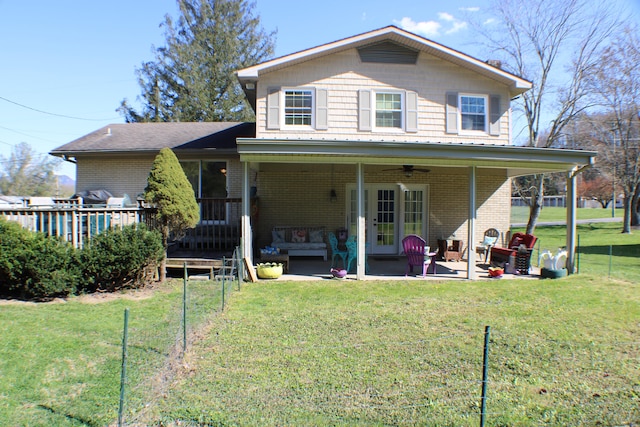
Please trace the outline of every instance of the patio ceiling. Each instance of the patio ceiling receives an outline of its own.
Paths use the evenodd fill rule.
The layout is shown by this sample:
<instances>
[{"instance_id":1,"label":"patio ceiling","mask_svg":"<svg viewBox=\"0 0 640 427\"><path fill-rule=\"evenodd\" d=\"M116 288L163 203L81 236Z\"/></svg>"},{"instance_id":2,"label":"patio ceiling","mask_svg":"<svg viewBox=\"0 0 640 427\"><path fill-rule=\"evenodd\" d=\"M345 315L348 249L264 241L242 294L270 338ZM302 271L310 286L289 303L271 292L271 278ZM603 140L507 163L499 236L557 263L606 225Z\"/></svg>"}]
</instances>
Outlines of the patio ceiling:
<instances>
[{"instance_id":1,"label":"patio ceiling","mask_svg":"<svg viewBox=\"0 0 640 427\"><path fill-rule=\"evenodd\" d=\"M596 153L589 151L562 149L455 143L421 143L364 141L312 140L291 140L240 138L236 141L241 162L272 163L320 163L343 164L392 165L410 164L416 166L447 167L466 167L475 166L480 169L492 169L505 171L506 176L513 177L541 173L570 171L578 167L594 164Z\"/></svg>"}]
</instances>

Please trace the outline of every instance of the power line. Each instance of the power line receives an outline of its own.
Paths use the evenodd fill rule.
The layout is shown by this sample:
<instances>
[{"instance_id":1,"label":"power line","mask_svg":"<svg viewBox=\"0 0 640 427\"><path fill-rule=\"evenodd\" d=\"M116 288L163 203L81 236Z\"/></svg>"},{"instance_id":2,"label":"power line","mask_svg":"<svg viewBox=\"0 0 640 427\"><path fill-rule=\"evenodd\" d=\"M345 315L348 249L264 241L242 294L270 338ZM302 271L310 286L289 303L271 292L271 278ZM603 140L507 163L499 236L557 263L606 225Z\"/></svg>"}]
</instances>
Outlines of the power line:
<instances>
[{"instance_id":1,"label":"power line","mask_svg":"<svg viewBox=\"0 0 640 427\"><path fill-rule=\"evenodd\" d=\"M4 101L21 107L27 109L40 113L53 116L71 119L89 121L100 121L113 120L119 117L106 118L102 119L94 119L78 117L60 114L54 113L49 112L34 108L8 99L0 96L0 99Z\"/></svg>"}]
</instances>

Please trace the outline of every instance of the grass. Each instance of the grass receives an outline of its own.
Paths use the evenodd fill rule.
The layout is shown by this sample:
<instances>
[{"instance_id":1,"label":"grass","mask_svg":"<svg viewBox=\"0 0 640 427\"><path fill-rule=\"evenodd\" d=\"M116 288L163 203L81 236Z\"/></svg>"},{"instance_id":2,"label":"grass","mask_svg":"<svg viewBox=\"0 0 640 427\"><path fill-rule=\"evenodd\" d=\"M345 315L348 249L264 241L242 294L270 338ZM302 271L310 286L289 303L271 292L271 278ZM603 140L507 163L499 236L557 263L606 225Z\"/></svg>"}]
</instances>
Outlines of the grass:
<instances>
[{"instance_id":1,"label":"grass","mask_svg":"<svg viewBox=\"0 0 640 427\"><path fill-rule=\"evenodd\" d=\"M175 356L180 347L181 282L171 282L159 289L133 293L133 297L76 298L47 304L12 303L0 305L0 376L0 425L59 426L113 426L117 417L120 371L123 310L131 308L125 419L128 425L227 425L253 426L300 425L310 426L473 425L479 420L484 325L491 325L487 425L631 425L640 423L640 264L640 234L621 235L616 224L579 225L581 274L558 280L362 282L355 281L263 282L243 286L242 291L234 293L224 314L219 313L219 293L212 282L191 282L190 345L184 359ZM564 241L564 227L537 227L541 248L556 250ZM609 274L609 243L614 243L613 272Z\"/></svg>"},{"instance_id":2,"label":"grass","mask_svg":"<svg viewBox=\"0 0 640 427\"><path fill-rule=\"evenodd\" d=\"M154 421L168 422L175 420L202 425L315 425L356 426L411 425L468 425L478 423L481 384L483 331L486 324L492 326L489 396L490 425L619 425L640 422L640 391L638 327L640 299L638 285L576 276L563 281L425 282L345 282L325 281L317 283L279 282L252 284L236 295L230 309L211 326L215 332L197 344L186 360L189 369L173 383L164 401L156 409Z\"/></svg>"},{"instance_id":3,"label":"grass","mask_svg":"<svg viewBox=\"0 0 640 427\"><path fill-rule=\"evenodd\" d=\"M566 221L566 208L558 207L544 207L541 211L538 221L539 223L544 222ZM577 208L577 219L582 220L606 218L611 218L611 209L589 208ZM524 223L526 224L529 218L529 207L511 207L511 223ZM615 215L618 219L623 217L623 209L616 209Z\"/></svg>"},{"instance_id":4,"label":"grass","mask_svg":"<svg viewBox=\"0 0 640 427\"><path fill-rule=\"evenodd\" d=\"M133 292L124 297L78 297L44 304L22 303L5 303L0 306L0 334L2 338L0 351L0 426L105 426L117 419L119 399L124 309L130 307L129 344L128 409L148 401L148 391L152 389L154 378L170 360L180 333L180 311L182 304L182 284L175 280L158 290ZM220 294L212 291L212 282L200 283L190 284L191 311L188 322L195 326L218 308Z\"/></svg>"}]
</instances>

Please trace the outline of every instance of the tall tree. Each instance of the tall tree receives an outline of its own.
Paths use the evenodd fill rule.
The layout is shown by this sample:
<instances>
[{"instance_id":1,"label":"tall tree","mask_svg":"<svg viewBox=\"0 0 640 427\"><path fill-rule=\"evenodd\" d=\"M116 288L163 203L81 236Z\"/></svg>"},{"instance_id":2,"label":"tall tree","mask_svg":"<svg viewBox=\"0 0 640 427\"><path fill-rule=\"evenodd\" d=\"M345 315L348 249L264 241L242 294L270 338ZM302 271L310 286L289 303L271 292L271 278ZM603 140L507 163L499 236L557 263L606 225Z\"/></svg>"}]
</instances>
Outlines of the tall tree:
<instances>
[{"instance_id":1,"label":"tall tree","mask_svg":"<svg viewBox=\"0 0 640 427\"><path fill-rule=\"evenodd\" d=\"M505 69L531 81L534 86L517 100L526 125L526 138L525 145L533 147L551 147L562 143L565 127L582 111L588 107L585 77L598 59L598 51L607 40L617 25L611 6L606 1L578 0L492 0L491 12L498 18L491 30L480 29L488 46L503 62ZM543 203L544 189L544 176L536 175L531 186L532 194L529 200L530 214L526 233L533 233Z\"/></svg>"},{"instance_id":2,"label":"tall tree","mask_svg":"<svg viewBox=\"0 0 640 427\"><path fill-rule=\"evenodd\" d=\"M34 151L30 145L24 142L15 145L7 159L0 155L0 193L5 195L22 196L51 196L56 195L56 186L57 182L55 172L60 163L60 159L41 154Z\"/></svg>"},{"instance_id":3,"label":"tall tree","mask_svg":"<svg viewBox=\"0 0 640 427\"><path fill-rule=\"evenodd\" d=\"M630 233L632 225L637 225L640 221L640 70L637 66L640 62L640 39L637 28L628 28L601 51L601 59L591 71L587 79L588 87L594 99L601 108L602 114L598 122L602 134L609 134L610 138L601 138L600 151L604 160L610 164L613 176L622 189L624 196L624 206L623 233Z\"/></svg>"},{"instance_id":4,"label":"tall tree","mask_svg":"<svg viewBox=\"0 0 640 427\"><path fill-rule=\"evenodd\" d=\"M171 149L163 148L156 157L152 166L144 193L145 200L157 207L157 220L160 226L165 254L168 247L168 240L171 232L179 235L188 229L196 226L200 218L199 210L194 191L177 158ZM166 277L166 255L162 262L160 270L160 280L164 281Z\"/></svg>"},{"instance_id":5,"label":"tall tree","mask_svg":"<svg viewBox=\"0 0 640 427\"><path fill-rule=\"evenodd\" d=\"M168 14L164 22L166 46L155 49L156 60L142 64L141 68L136 70L142 90L141 99L143 105L141 111L137 111L124 99L119 109L127 122L216 121L253 121L253 113L234 74L237 70L248 67L271 57L273 53L275 32L267 34L260 26L259 17L254 15L255 2L244 0L178 0L179 16L175 22Z\"/></svg>"}]
</instances>

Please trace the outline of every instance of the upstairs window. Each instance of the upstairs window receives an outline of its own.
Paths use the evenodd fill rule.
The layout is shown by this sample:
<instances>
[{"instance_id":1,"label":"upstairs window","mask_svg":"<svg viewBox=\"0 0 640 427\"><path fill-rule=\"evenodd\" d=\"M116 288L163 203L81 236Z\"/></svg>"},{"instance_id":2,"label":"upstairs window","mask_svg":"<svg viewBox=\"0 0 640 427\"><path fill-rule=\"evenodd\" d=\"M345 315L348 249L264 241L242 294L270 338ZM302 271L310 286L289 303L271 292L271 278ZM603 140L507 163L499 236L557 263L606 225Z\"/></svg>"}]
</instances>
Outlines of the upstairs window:
<instances>
[{"instance_id":1,"label":"upstairs window","mask_svg":"<svg viewBox=\"0 0 640 427\"><path fill-rule=\"evenodd\" d=\"M414 133L418 131L418 94L412 91L394 90L376 90L362 89L358 91L358 130L369 132L375 131L400 132Z\"/></svg>"},{"instance_id":2,"label":"upstairs window","mask_svg":"<svg viewBox=\"0 0 640 427\"><path fill-rule=\"evenodd\" d=\"M376 93L375 126L379 128L402 128L402 122L403 108L402 97L400 93Z\"/></svg>"},{"instance_id":3,"label":"upstairs window","mask_svg":"<svg viewBox=\"0 0 640 427\"><path fill-rule=\"evenodd\" d=\"M328 89L305 87L293 87L287 88L273 87L267 89L266 106L267 106L266 129L273 130L328 130Z\"/></svg>"},{"instance_id":4,"label":"upstairs window","mask_svg":"<svg viewBox=\"0 0 640 427\"><path fill-rule=\"evenodd\" d=\"M284 90L284 124L287 126L312 126L313 112L313 91L309 90L304 90L297 89L293 90Z\"/></svg>"},{"instance_id":5,"label":"upstairs window","mask_svg":"<svg viewBox=\"0 0 640 427\"><path fill-rule=\"evenodd\" d=\"M460 100L459 98L461 131L474 131L487 132L487 96L477 96L460 94Z\"/></svg>"}]
</instances>

